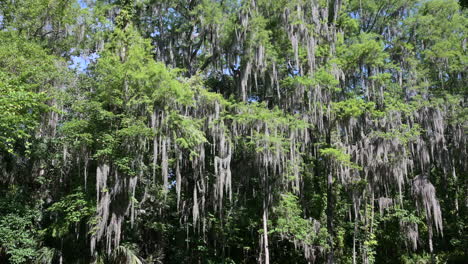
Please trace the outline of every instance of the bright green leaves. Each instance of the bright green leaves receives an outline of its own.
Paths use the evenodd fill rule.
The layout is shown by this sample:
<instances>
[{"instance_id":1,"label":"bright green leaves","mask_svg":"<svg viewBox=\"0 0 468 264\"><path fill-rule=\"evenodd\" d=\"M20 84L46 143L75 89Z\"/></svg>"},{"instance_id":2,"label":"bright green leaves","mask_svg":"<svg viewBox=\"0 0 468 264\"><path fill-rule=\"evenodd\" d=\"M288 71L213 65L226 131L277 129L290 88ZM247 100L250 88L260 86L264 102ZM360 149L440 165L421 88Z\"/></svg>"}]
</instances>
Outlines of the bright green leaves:
<instances>
[{"instance_id":1,"label":"bright green leaves","mask_svg":"<svg viewBox=\"0 0 468 264\"><path fill-rule=\"evenodd\" d=\"M251 104L239 103L231 106L236 114L228 116L239 125L254 128L252 134L242 138L248 139L247 143L252 146L256 146L255 152L272 151L277 151L281 149L288 151L288 147L291 140L289 136L290 131L298 130L307 128L311 125L300 119L299 115L290 115L286 114L281 110L277 108L273 109L268 109L265 104L256 102Z\"/></svg>"},{"instance_id":2,"label":"bright green leaves","mask_svg":"<svg viewBox=\"0 0 468 264\"><path fill-rule=\"evenodd\" d=\"M175 131L179 131L176 142L184 148L192 148L206 140L200 130L200 122L192 120L180 113L180 108L194 106L195 89L190 88L189 82L181 81L177 70L168 69L163 63L155 61L152 56L150 43L141 37L131 26L124 30L117 28L112 34L111 40L93 68L93 73L99 82L96 92L90 94L95 105L100 109L97 116L90 113L90 117L99 123L90 122L98 131L93 132L102 135L97 143L103 147L96 152L96 157L112 157L119 161L119 168L127 174L134 175L130 165L144 146L145 142L158 134L162 131L162 127L150 128L149 124L150 116L155 112L165 112L168 117L162 125L171 127Z\"/></svg>"},{"instance_id":3,"label":"bright green leaves","mask_svg":"<svg viewBox=\"0 0 468 264\"><path fill-rule=\"evenodd\" d=\"M295 77L289 76L291 77L288 77L283 80L282 81L282 85L286 86L286 87L298 85L311 86L316 84L316 82L311 78L303 76L293 76Z\"/></svg>"},{"instance_id":4,"label":"bright green leaves","mask_svg":"<svg viewBox=\"0 0 468 264\"><path fill-rule=\"evenodd\" d=\"M249 28L252 34L252 38L248 41L251 41L254 46L259 44L264 46L268 46L272 32L267 29L267 25L268 21L265 17L260 14L255 14L250 22L250 28Z\"/></svg>"},{"instance_id":5,"label":"bright green leaves","mask_svg":"<svg viewBox=\"0 0 468 264\"><path fill-rule=\"evenodd\" d=\"M359 30L359 20L357 19L352 18L348 13L342 13L339 17L337 22L339 26L349 34L353 34L358 32Z\"/></svg>"},{"instance_id":6,"label":"bright green leaves","mask_svg":"<svg viewBox=\"0 0 468 264\"><path fill-rule=\"evenodd\" d=\"M329 67L321 67L314 73L313 77L309 76L290 76L286 78L281 81L282 86L289 88L293 92L301 86L306 88L306 90L313 90L313 87L317 86L332 92L337 92L341 91L339 85L339 81L331 73Z\"/></svg>"},{"instance_id":7,"label":"bright green leaves","mask_svg":"<svg viewBox=\"0 0 468 264\"><path fill-rule=\"evenodd\" d=\"M34 39L42 42L55 51L60 52L68 52L77 35L81 35L80 30L80 26L75 26L77 17L82 12L77 1L55 0L26 0L18 1L10 0L0 1L0 10L2 18L2 26L8 30L15 31L29 39Z\"/></svg>"},{"instance_id":8,"label":"bright green leaves","mask_svg":"<svg viewBox=\"0 0 468 264\"><path fill-rule=\"evenodd\" d=\"M6 151L10 153L15 153L15 144L21 142L28 152L30 144L29 141L32 135L31 135L39 123L42 112L43 113L50 109L45 103L47 98L44 93L37 93L29 89L27 85L19 83L6 76L6 74L0 71L0 112L2 113L0 116L0 150Z\"/></svg>"},{"instance_id":9,"label":"bright green leaves","mask_svg":"<svg viewBox=\"0 0 468 264\"><path fill-rule=\"evenodd\" d=\"M271 126L287 125L289 121L286 115L281 110L277 108L272 110L268 109L264 103L255 102L250 104L240 103L236 104L234 109L238 112L233 118L238 122L244 124L248 124L252 125L256 123L262 123L264 122Z\"/></svg>"},{"instance_id":10,"label":"bright green leaves","mask_svg":"<svg viewBox=\"0 0 468 264\"><path fill-rule=\"evenodd\" d=\"M425 170L438 189L446 189L447 195L440 195L442 208L450 207L443 220L447 222L447 238L433 238L434 254L462 248L464 211L461 204L465 152L467 115L464 97L466 73L466 14L459 10L455 1L375 0L326 1L294 0L192 0L138 0L118 1L8 0L0 3L0 171L4 183L19 175L29 191L52 203L43 209L47 217L40 219L39 210L14 202L0 217L0 262L8 255L13 263L31 262L39 243L51 260L63 256L63 263L71 262L79 251L89 246L89 235L96 236L96 247L78 260L87 263L99 259L105 262L113 247L122 261L134 259L137 253L147 262L252 262L265 252L258 243L259 235L268 235L272 263L308 263L321 251L318 261L335 247L335 262L371 263L394 262L407 251L405 236L410 227L419 227L419 246L429 239L430 229L416 214L417 208L409 195L413 174ZM66 63L46 54L53 52L66 58L71 54L97 54L97 59L85 71L69 74ZM401 213L393 201L398 193L406 211ZM270 231L264 234L260 225L263 211ZM118 245L119 232L122 244L136 245L132 251ZM78 4L88 7L76 14ZM31 40L49 47L51 51L45 50ZM43 240L36 230L46 230ZM100 217L94 217L96 201ZM87 192L74 188L85 185ZM242 94L243 103L234 99ZM89 234L86 225L95 227ZM51 112L53 106L61 111Z\"/></svg>"},{"instance_id":11,"label":"bright green leaves","mask_svg":"<svg viewBox=\"0 0 468 264\"><path fill-rule=\"evenodd\" d=\"M193 15L197 15L200 21L201 26L205 27L212 26L222 26L223 22L226 22L223 12L221 4L217 1L207 0L202 0L200 4L195 7L194 11L192 11Z\"/></svg>"},{"instance_id":12,"label":"bright green leaves","mask_svg":"<svg viewBox=\"0 0 468 264\"><path fill-rule=\"evenodd\" d=\"M331 90L336 92L341 90L338 87L339 82L330 72L330 71L325 68L319 68L315 74L314 79L315 83L322 87L327 88L325 89Z\"/></svg>"},{"instance_id":13,"label":"bright green leaves","mask_svg":"<svg viewBox=\"0 0 468 264\"><path fill-rule=\"evenodd\" d=\"M95 212L95 209L88 200L86 200L84 193L79 190L76 192L66 196L59 201L51 205L46 211L50 212L55 220L53 224L49 227L52 237L63 237L70 232L72 227L74 227L82 221L89 219Z\"/></svg>"},{"instance_id":14,"label":"bright green leaves","mask_svg":"<svg viewBox=\"0 0 468 264\"><path fill-rule=\"evenodd\" d=\"M351 159L351 155L348 154L343 150L336 148L333 147L329 148L324 148L319 150L320 154L325 157L329 158L331 160L335 161L340 165L346 166L355 169L361 170L362 168L358 165L352 162Z\"/></svg>"},{"instance_id":15,"label":"bright green leaves","mask_svg":"<svg viewBox=\"0 0 468 264\"><path fill-rule=\"evenodd\" d=\"M17 81L27 83L39 90L45 90L52 86L50 81L60 76L57 65L61 62L52 56L48 55L45 49L33 42L28 41L23 37L19 36L15 33L5 32L0 32L0 62L2 67L2 71L8 72L14 76Z\"/></svg>"},{"instance_id":16,"label":"bright green leaves","mask_svg":"<svg viewBox=\"0 0 468 264\"><path fill-rule=\"evenodd\" d=\"M180 148L189 150L191 158L198 155L196 151L196 147L208 141L207 140L204 133L201 129L204 120L200 119L195 119L185 116L181 115L174 111L170 111L168 118L169 126L174 135L177 144Z\"/></svg>"},{"instance_id":17,"label":"bright green leaves","mask_svg":"<svg viewBox=\"0 0 468 264\"><path fill-rule=\"evenodd\" d=\"M151 47L148 41L139 36L135 29L129 28L126 32L116 28L113 34L112 41L107 47L105 51L101 54L94 71L101 84L97 92L99 100L109 107L126 108L136 110L142 107L147 107L151 108L154 103L159 107L176 104L188 105L193 103L193 92L186 84L177 80L177 71L168 69L165 65L154 61L150 52Z\"/></svg>"},{"instance_id":18,"label":"bright green leaves","mask_svg":"<svg viewBox=\"0 0 468 264\"><path fill-rule=\"evenodd\" d=\"M416 15L408 19L405 24L410 27L419 40L416 42L421 55L421 62L430 67L423 67L429 70L434 81L440 82L445 89L453 90L467 88L461 83L452 81L452 84L444 84L450 79L456 80L456 78L447 78L467 71L466 40L468 20L465 11L460 10L456 0L444 1L436 0L425 2L421 7Z\"/></svg>"},{"instance_id":19,"label":"bright green leaves","mask_svg":"<svg viewBox=\"0 0 468 264\"><path fill-rule=\"evenodd\" d=\"M194 98L194 91L191 86L190 88L188 83L179 81L177 75L177 71L169 69L161 63L156 64L158 70L156 71L155 75L160 76L156 86L153 91L152 98L158 103L164 105L168 105L172 106L176 105L189 106L193 105L195 103Z\"/></svg>"},{"instance_id":20,"label":"bright green leaves","mask_svg":"<svg viewBox=\"0 0 468 264\"><path fill-rule=\"evenodd\" d=\"M362 66L363 65L367 65L370 67L381 67L385 65L385 59L389 56L384 51L384 46L383 41L379 40L379 36L375 34L369 33L360 33L357 37L350 40L350 43L346 43L346 46L341 46L337 48L338 55L345 69L353 70Z\"/></svg>"},{"instance_id":21,"label":"bright green leaves","mask_svg":"<svg viewBox=\"0 0 468 264\"><path fill-rule=\"evenodd\" d=\"M13 34L2 32L0 35L0 63L1 67L0 74L0 113L0 149L12 153L16 152L15 147L15 143L20 143L25 148L27 152L30 145L30 139L35 131L41 120L43 114L53 110L47 103L54 91L51 84L55 82L60 83L63 77L59 77L60 74L64 75L65 71L61 72L56 66L60 61L51 56L48 56L43 49L39 46Z\"/></svg>"},{"instance_id":22,"label":"bright green leaves","mask_svg":"<svg viewBox=\"0 0 468 264\"><path fill-rule=\"evenodd\" d=\"M32 216L30 211L26 211L24 215L10 214L3 215L0 219L0 243L2 247L10 257L9 258L9 263L24 263L32 259L35 255L37 242L34 237L36 232Z\"/></svg>"},{"instance_id":23,"label":"bright green leaves","mask_svg":"<svg viewBox=\"0 0 468 264\"><path fill-rule=\"evenodd\" d=\"M124 31L116 29L111 37L111 42L107 45L106 50L102 52L93 72L101 85L98 88L97 93L99 101L103 102L106 106L122 108L132 98L141 94L144 87L147 81L145 67L150 60L148 49L148 43L143 40L134 30Z\"/></svg>"},{"instance_id":24,"label":"bright green leaves","mask_svg":"<svg viewBox=\"0 0 468 264\"><path fill-rule=\"evenodd\" d=\"M4 251L8 257L8 262L13 264L28 263L35 257L37 250L39 234L38 230L39 230L38 224L41 219L41 214L39 210L26 202L32 200L19 193L17 189L1 192L0 203L0 256L2 256Z\"/></svg>"},{"instance_id":25,"label":"bright green leaves","mask_svg":"<svg viewBox=\"0 0 468 264\"><path fill-rule=\"evenodd\" d=\"M375 102L366 102L362 99L358 98L353 98L355 99L350 99L342 101L332 103L332 109L338 118L342 118L344 119L352 117L357 118L361 116L366 113L372 114L375 110Z\"/></svg>"},{"instance_id":26,"label":"bright green leaves","mask_svg":"<svg viewBox=\"0 0 468 264\"><path fill-rule=\"evenodd\" d=\"M321 227L319 222L317 220L310 218L308 219L304 217L304 213L299 199L295 194L287 192L281 194L277 205L272 208L272 217L270 233L278 236L280 240L285 239L293 243L297 246L302 247L306 252L306 248L315 246L326 247L326 239L328 235L325 227Z\"/></svg>"},{"instance_id":27,"label":"bright green leaves","mask_svg":"<svg viewBox=\"0 0 468 264\"><path fill-rule=\"evenodd\" d=\"M131 141L139 138L143 138L150 137L152 134L152 130L145 124L145 120L142 119L144 118L140 118L140 120L132 118L124 118L121 120L121 124L122 128L117 132L117 136L123 140L128 139Z\"/></svg>"},{"instance_id":28,"label":"bright green leaves","mask_svg":"<svg viewBox=\"0 0 468 264\"><path fill-rule=\"evenodd\" d=\"M395 138L399 140L402 144L406 145L407 143L415 141L421 134L422 130L419 124L415 124L411 127L405 124L403 124L399 127L391 130L387 132L383 132L379 131L373 132L371 136L374 137L379 137L385 139L391 139Z\"/></svg>"},{"instance_id":29,"label":"bright green leaves","mask_svg":"<svg viewBox=\"0 0 468 264\"><path fill-rule=\"evenodd\" d=\"M303 212L299 204L299 201L297 196L291 193L284 193L286 194L281 194L281 198L278 205L273 209L274 215L275 216L274 227L271 232L280 234L280 235L288 237L292 241L297 240L302 242L308 244L312 243L313 231L313 227L312 222L302 217Z\"/></svg>"},{"instance_id":30,"label":"bright green leaves","mask_svg":"<svg viewBox=\"0 0 468 264\"><path fill-rule=\"evenodd\" d=\"M65 122L61 128L61 132L66 136L66 140L68 140L70 145L77 146L75 147L91 145L94 139L93 134L89 133L91 132L86 129L90 127L89 121L81 119L75 119Z\"/></svg>"}]
</instances>

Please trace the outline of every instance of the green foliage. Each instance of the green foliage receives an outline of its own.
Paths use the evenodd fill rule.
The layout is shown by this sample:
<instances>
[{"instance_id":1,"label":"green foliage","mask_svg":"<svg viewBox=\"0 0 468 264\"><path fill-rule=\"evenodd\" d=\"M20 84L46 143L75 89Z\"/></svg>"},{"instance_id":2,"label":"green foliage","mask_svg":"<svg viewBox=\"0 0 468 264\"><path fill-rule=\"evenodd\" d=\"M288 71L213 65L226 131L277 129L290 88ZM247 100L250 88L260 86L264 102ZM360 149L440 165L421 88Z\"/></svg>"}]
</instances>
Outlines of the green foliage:
<instances>
[{"instance_id":1,"label":"green foliage","mask_svg":"<svg viewBox=\"0 0 468 264\"><path fill-rule=\"evenodd\" d=\"M5 253L10 264L11 263L22 263L29 262L36 256L40 233L38 224L41 219L41 211L33 205L31 205L24 202L29 200L17 189L13 189L6 192L1 192L0 207L0 212L2 212L0 216L0 240L1 256Z\"/></svg>"},{"instance_id":2,"label":"green foliage","mask_svg":"<svg viewBox=\"0 0 468 264\"><path fill-rule=\"evenodd\" d=\"M40 122L41 116L46 113L54 109L47 104L50 94L54 93L50 87L50 83L54 78L58 77L59 70L53 66L58 61L53 56L49 56L39 45L25 41L25 39L13 33L5 32L0 33L0 65L2 65L0 72L0 110L2 114L0 117L0 149L12 153L18 151L18 145L22 145L28 154L32 139L31 138Z\"/></svg>"},{"instance_id":3,"label":"green foliage","mask_svg":"<svg viewBox=\"0 0 468 264\"><path fill-rule=\"evenodd\" d=\"M2 29L15 30L21 35L29 39L38 39L51 48L58 54L69 51L77 41L83 33L80 33L81 27L75 24L77 18L82 12L77 1L49 0L27 0L19 2L11 0L5 0L0 3L0 8L2 15L2 20L1 25Z\"/></svg>"},{"instance_id":4,"label":"green foliage","mask_svg":"<svg viewBox=\"0 0 468 264\"><path fill-rule=\"evenodd\" d=\"M455 0L351 0L347 1L265 0L124 0L118 1L0 0L0 209L0 263L245 263L266 262L268 248L270 263L461 263L466 259L467 227L466 189L468 112L466 106L467 40L467 11ZM443 233L433 222L443 225Z\"/></svg>"},{"instance_id":5,"label":"green foliage","mask_svg":"<svg viewBox=\"0 0 468 264\"><path fill-rule=\"evenodd\" d=\"M37 255L34 262L32 263L39 264L49 264L51 263L59 257L60 253L60 251L53 248L43 247L38 250Z\"/></svg>"},{"instance_id":6,"label":"green foliage","mask_svg":"<svg viewBox=\"0 0 468 264\"><path fill-rule=\"evenodd\" d=\"M417 137L420 136L421 132L421 127L417 124L416 124L412 127L408 127L410 126L403 124L405 125L402 125L398 128L387 132L383 132L377 131L373 133L372 137L377 137L385 139L391 139L395 138L397 139L405 145L409 142L416 140Z\"/></svg>"},{"instance_id":7,"label":"green foliage","mask_svg":"<svg viewBox=\"0 0 468 264\"><path fill-rule=\"evenodd\" d=\"M83 192L79 190L77 192L68 195L61 199L60 201L56 202L46 209L51 213L54 219L56 219L49 229L51 233L52 237L62 237L68 234L72 230L71 228L75 226L82 221L85 221L90 218L94 214L95 210L94 206L91 206L84 196Z\"/></svg>"},{"instance_id":8,"label":"green foliage","mask_svg":"<svg viewBox=\"0 0 468 264\"><path fill-rule=\"evenodd\" d=\"M37 93L33 91L24 84L19 83L5 76L6 74L0 71L0 111L3 113L0 117L0 129L2 132L0 135L0 149L4 150L10 153L14 153L16 143L21 142L25 146L27 153L31 143L30 142L31 135L39 123L39 119L42 113L46 112L49 108L45 103L47 98L45 93Z\"/></svg>"},{"instance_id":9,"label":"green foliage","mask_svg":"<svg viewBox=\"0 0 468 264\"><path fill-rule=\"evenodd\" d=\"M402 263L407 264L426 264L433 263L433 262L430 255L428 254L418 255L420 254L412 254L410 255L404 255L401 257L402 261Z\"/></svg>"},{"instance_id":10,"label":"green foliage","mask_svg":"<svg viewBox=\"0 0 468 264\"><path fill-rule=\"evenodd\" d=\"M330 159L338 162L338 164L350 167L351 168L361 170L359 169L363 169L358 165L352 162L351 159L350 155L348 154L343 150L332 147L330 148L323 148L319 150L320 154L325 157L327 157Z\"/></svg>"},{"instance_id":11,"label":"green foliage","mask_svg":"<svg viewBox=\"0 0 468 264\"><path fill-rule=\"evenodd\" d=\"M270 232L279 234L285 236L292 241L296 240L308 244L312 243L311 231L313 227L310 221L302 217L302 210L298 202L298 197L291 193L285 193L287 194L282 194L279 203L275 208L274 211L276 218L275 222L274 227Z\"/></svg>"},{"instance_id":12,"label":"green foliage","mask_svg":"<svg viewBox=\"0 0 468 264\"><path fill-rule=\"evenodd\" d=\"M375 102L366 102L362 99L358 98L353 98L355 99L350 99L337 102L332 104L332 109L336 114L338 118L348 118L352 117L357 118L361 116L366 113L374 114L375 108Z\"/></svg>"},{"instance_id":13,"label":"green foliage","mask_svg":"<svg viewBox=\"0 0 468 264\"><path fill-rule=\"evenodd\" d=\"M170 124L170 126L173 131L177 131L176 136L176 141L177 145L181 147L181 149L186 149L190 151L190 156L197 156L196 147L208 141L207 140L204 133L201 129L202 123L203 120L194 120L185 116L179 114L175 112L170 112L168 121Z\"/></svg>"},{"instance_id":14,"label":"green foliage","mask_svg":"<svg viewBox=\"0 0 468 264\"><path fill-rule=\"evenodd\" d=\"M344 43L343 46L337 47L340 60L340 63L347 69L354 69L359 66L364 64L368 65L372 67L384 66L385 61L388 56L384 51L384 46L382 41L379 41L379 37L375 34L369 33L363 33L358 35L358 37L350 39L350 43Z\"/></svg>"}]
</instances>

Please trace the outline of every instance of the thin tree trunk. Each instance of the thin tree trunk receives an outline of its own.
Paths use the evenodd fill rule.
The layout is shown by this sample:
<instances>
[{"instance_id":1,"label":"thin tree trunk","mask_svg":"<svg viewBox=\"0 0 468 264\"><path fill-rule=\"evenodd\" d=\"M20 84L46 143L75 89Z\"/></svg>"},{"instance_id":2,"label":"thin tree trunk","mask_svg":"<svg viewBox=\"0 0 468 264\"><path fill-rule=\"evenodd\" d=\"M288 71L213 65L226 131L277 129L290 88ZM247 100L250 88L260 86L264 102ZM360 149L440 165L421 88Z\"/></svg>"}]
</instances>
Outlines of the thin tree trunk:
<instances>
[{"instance_id":1,"label":"thin tree trunk","mask_svg":"<svg viewBox=\"0 0 468 264\"><path fill-rule=\"evenodd\" d=\"M333 239L334 235L334 225L333 221L334 217L334 203L335 203L333 195L333 170L331 160L328 160L328 164L326 165L327 181L327 207L326 211L327 217L327 222L328 240L329 250L327 258L327 264L334 264L334 243ZM329 147L331 144L331 127L334 127L329 123L329 128L326 135L326 142Z\"/></svg>"},{"instance_id":2,"label":"thin tree trunk","mask_svg":"<svg viewBox=\"0 0 468 264\"><path fill-rule=\"evenodd\" d=\"M269 255L268 240L268 236L267 217L267 211L268 209L266 199L264 200L263 211L263 229L264 231L263 236L264 254L265 258L264 262L265 264L269 264Z\"/></svg>"},{"instance_id":3,"label":"thin tree trunk","mask_svg":"<svg viewBox=\"0 0 468 264\"><path fill-rule=\"evenodd\" d=\"M353 242L353 264L356 264L356 242L357 226L357 217L355 217L354 224ZM356 213L355 214L356 216Z\"/></svg>"},{"instance_id":4,"label":"thin tree trunk","mask_svg":"<svg viewBox=\"0 0 468 264\"><path fill-rule=\"evenodd\" d=\"M327 262L329 264L333 264L334 262L334 247L333 242L334 226L333 222L334 212L334 202L332 185L333 183L333 178L331 170L330 169L328 173L327 186L327 221L328 239L328 243L330 248L328 253Z\"/></svg>"}]
</instances>

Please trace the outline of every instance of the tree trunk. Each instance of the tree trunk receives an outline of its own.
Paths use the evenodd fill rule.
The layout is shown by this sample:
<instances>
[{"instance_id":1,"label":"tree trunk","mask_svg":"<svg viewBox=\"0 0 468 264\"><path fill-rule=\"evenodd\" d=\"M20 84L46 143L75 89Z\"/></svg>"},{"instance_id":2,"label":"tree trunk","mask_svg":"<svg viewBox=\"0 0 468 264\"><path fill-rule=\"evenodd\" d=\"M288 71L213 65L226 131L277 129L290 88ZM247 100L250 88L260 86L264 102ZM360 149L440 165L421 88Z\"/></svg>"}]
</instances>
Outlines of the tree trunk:
<instances>
[{"instance_id":1,"label":"tree trunk","mask_svg":"<svg viewBox=\"0 0 468 264\"><path fill-rule=\"evenodd\" d=\"M334 247L333 243L334 229L333 219L334 215L334 205L333 188L332 186L333 182L333 178L331 170L330 169L328 173L327 184L327 224L328 238L329 250L327 259L327 263L329 264L333 264L334 262Z\"/></svg>"},{"instance_id":2,"label":"tree trunk","mask_svg":"<svg viewBox=\"0 0 468 264\"><path fill-rule=\"evenodd\" d=\"M264 255L265 259L264 262L265 264L269 264L269 257L268 238L268 234L267 219L268 221L267 212L268 208L266 200L264 200L263 211L263 231L264 229L263 237Z\"/></svg>"}]
</instances>

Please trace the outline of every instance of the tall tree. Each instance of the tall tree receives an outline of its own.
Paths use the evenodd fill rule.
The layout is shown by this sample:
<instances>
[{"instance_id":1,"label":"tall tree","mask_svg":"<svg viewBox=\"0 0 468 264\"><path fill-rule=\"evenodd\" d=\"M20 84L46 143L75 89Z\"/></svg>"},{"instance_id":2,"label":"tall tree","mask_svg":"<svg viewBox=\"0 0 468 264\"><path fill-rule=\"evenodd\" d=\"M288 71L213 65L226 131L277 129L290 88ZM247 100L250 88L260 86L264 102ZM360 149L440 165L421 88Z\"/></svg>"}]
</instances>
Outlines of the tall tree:
<instances>
[{"instance_id":1,"label":"tall tree","mask_svg":"<svg viewBox=\"0 0 468 264\"><path fill-rule=\"evenodd\" d=\"M30 0L0 2L0 151L0 263L264 263L462 263L467 257L467 173L468 169L466 91L468 14L459 1L293 0L104 0Z\"/></svg>"}]
</instances>

